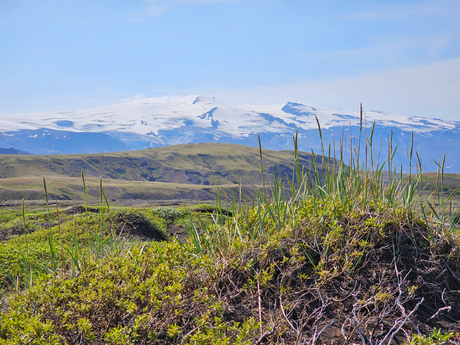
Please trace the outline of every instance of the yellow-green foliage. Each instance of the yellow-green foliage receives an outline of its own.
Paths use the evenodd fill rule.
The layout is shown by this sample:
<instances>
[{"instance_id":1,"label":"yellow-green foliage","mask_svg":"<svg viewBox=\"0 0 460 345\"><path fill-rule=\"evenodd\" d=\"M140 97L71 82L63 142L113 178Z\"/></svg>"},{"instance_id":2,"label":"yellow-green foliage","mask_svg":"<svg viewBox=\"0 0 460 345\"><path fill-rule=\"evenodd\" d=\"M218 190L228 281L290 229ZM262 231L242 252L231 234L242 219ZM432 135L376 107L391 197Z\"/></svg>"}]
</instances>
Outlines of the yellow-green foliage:
<instances>
[{"instance_id":1,"label":"yellow-green foliage","mask_svg":"<svg viewBox=\"0 0 460 345\"><path fill-rule=\"evenodd\" d=\"M147 249L136 247L125 253L114 253L102 263L94 261L78 277L71 279L65 275L53 280L51 284L46 282L35 285L13 299L9 307L9 312L0 315L0 338L3 344L20 344L26 338L28 344L72 344L81 340L86 342L103 338L107 344L132 344L142 341L152 341L158 337L167 337L172 343L179 339L181 334L189 333L188 344L205 344L211 343L226 344L230 338L235 339L235 344L250 344L257 334L258 324L253 318L241 323L226 323L222 321L222 310L215 296L205 289L197 289L188 272L193 271L199 274L203 266L210 265L206 259L199 259L177 242L171 242ZM187 318L191 319L189 323L183 323ZM194 310L190 310L193 302Z\"/></svg>"},{"instance_id":2,"label":"yellow-green foliage","mask_svg":"<svg viewBox=\"0 0 460 345\"><path fill-rule=\"evenodd\" d=\"M44 213L26 215L26 234L14 237L6 241L0 243L0 288L12 284L23 286L25 280L35 279L42 274L47 274L52 272L50 265L53 255L58 262L57 265L64 269L70 265L72 249L82 252L90 252L108 240L110 236L132 236L140 220L166 239L166 221L147 209L141 210L121 209L106 211L102 216L98 213L83 213L75 216L62 213L58 215L56 211L50 213L48 222L48 214ZM24 229L22 217L16 216L1 225L5 232L10 228L17 227ZM132 217L137 222L131 223ZM48 224L53 226L47 229Z\"/></svg>"},{"instance_id":3,"label":"yellow-green foliage","mask_svg":"<svg viewBox=\"0 0 460 345\"><path fill-rule=\"evenodd\" d=\"M208 225L184 244L176 240L160 243L144 242L113 250L101 257L100 252L88 252L85 266L75 274L65 267L50 275L43 275L29 288L9 297L6 309L0 316L0 341L5 344L66 344L98 342L104 344L168 343L175 344L252 344L265 334L272 343L286 338L288 343L294 343L289 317L299 312L304 318L320 309L305 309L296 303L300 295L313 299L317 289L324 289L315 303L327 298L332 304L354 296L337 288L330 293L337 282L347 282L351 288L373 253L389 250L389 262L381 262L388 269L393 269L391 245L396 245L392 239L407 236L409 229L416 229L425 241L430 241L424 222L405 210L381 213L379 201L371 203L371 209L346 209L333 198L318 200L306 198L292 207L282 207L273 203L267 203L225 218L218 211L200 225ZM161 231L169 223L186 218L207 207L175 210L169 208L112 210L100 218L99 214L83 214L50 229L55 244L71 245L76 233L83 244L89 245L99 232L124 228L123 220L144 218ZM396 314L395 299L399 290L394 285L394 277L377 277L356 294L355 306L377 311L393 308ZM50 251L45 247L50 234L48 228L4 242L0 248L37 248L34 256L49 260ZM230 319L231 295L240 295L254 306L244 321ZM414 298L419 292L417 283L405 286L404 299ZM280 229L276 216L288 219ZM272 314L273 303L284 303ZM419 247L429 253L437 247ZM15 251L8 256L11 265ZM419 237L406 237L418 241ZM44 247L34 247L40 242Z\"/></svg>"},{"instance_id":4,"label":"yellow-green foliage","mask_svg":"<svg viewBox=\"0 0 460 345\"><path fill-rule=\"evenodd\" d=\"M404 345L439 345L448 344L448 341L454 337L458 339L460 334L454 334L454 332L444 333L439 329L434 328L434 330L427 336L419 334L415 335L409 343L405 342Z\"/></svg>"}]
</instances>

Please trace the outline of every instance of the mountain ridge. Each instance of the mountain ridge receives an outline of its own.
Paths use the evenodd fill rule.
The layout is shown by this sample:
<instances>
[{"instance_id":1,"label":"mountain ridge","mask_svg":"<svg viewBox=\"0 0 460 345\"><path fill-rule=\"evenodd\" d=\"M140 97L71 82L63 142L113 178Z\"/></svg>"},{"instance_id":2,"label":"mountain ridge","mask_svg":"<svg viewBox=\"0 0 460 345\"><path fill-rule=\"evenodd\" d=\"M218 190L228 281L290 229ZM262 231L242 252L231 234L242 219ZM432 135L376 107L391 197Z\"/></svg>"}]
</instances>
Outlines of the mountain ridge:
<instances>
[{"instance_id":1,"label":"mountain ridge","mask_svg":"<svg viewBox=\"0 0 460 345\"><path fill-rule=\"evenodd\" d=\"M17 150L14 148L13 147L5 148L0 147L0 154L4 154L25 155L29 155L30 153L25 151L19 150Z\"/></svg>"},{"instance_id":2,"label":"mountain ridge","mask_svg":"<svg viewBox=\"0 0 460 345\"><path fill-rule=\"evenodd\" d=\"M299 132L299 150L320 152L321 147L317 119L321 127L323 145L338 144L341 139L358 138L361 123L364 125L363 138L370 132L371 127L375 122L374 137L379 142L385 140L387 145L392 132L394 147L399 146L399 151L395 156L395 162L407 168L406 149L410 147L411 132L414 132L414 147L419 153L425 171L436 171L437 164L447 152L446 169L450 172L460 172L460 159L456 153L460 147L460 121L445 121L438 119L399 115L381 111L364 111L362 122L359 111L346 111L297 102L289 102L283 105L253 105L229 106L216 101L212 96L171 96L140 99L115 105L83 110L32 114L17 114L13 116L0 116L0 146L10 146L36 154L85 153L110 152L141 149L179 144L200 143L230 143L257 147L259 134L265 148L275 150L292 149L292 134Z\"/></svg>"}]
</instances>

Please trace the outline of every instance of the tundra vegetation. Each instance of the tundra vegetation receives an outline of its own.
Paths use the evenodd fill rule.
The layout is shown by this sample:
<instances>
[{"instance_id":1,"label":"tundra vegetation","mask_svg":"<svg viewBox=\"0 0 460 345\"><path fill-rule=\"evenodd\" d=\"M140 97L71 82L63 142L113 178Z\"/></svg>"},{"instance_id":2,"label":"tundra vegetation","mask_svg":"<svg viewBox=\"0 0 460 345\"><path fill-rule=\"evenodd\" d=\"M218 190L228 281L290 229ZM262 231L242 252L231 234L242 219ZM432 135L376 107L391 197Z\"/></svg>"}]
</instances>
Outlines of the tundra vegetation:
<instances>
[{"instance_id":1,"label":"tundra vegetation","mask_svg":"<svg viewBox=\"0 0 460 345\"><path fill-rule=\"evenodd\" d=\"M285 185L277 174L249 199L241 188L229 201L223 201L218 191L215 206L163 207L137 209L111 207L100 182L98 207L84 205L64 210L48 208L45 212L8 211L1 214L0 271L0 339L2 344L407 344L437 344L460 343L460 270L459 217L451 203L459 188L445 192L442 160L429 199L422 196L423 175L417 153L410 148L407 153L409 173L402 179L402 169L393 164L394 150L390 136L387 156L379 160L373 141L373 130L366 131L363 125L358 141L340 142L336 158L336 147L323 148L320 160L312 151L311 165L307 168L300 163L295 135L293 172ZM82 173L83 190L86 198L86 184ZM264 177L264 165L259 166Z\"/></svg>"},{"instance_id":2,"label":"tundra vegetation","mask_svg":"<svg viewBox=\"0 0 460 345\"><path fill-rule=\"evenodd\" d=\"M262 178L258 163L259 159L258 149L234 144L205 144L179 145L135 151L111 153L71 155L0 155L0 207L15 209L19 208L23 198L27 209L43 209L45 203L42 176L46 176L49 200L58 200L61 206L81 205L83 201L81 187L81 171L84 170L86 182L86 196L89 203L97 203L99 198L99 177L104 178L104 191L112 205L125 206L152 206L152 200L159 204L166 200L200 200L213 204L218 184L221 195L238 193L240 182L247 198L252 199L256 189L262 185ZM263 162L265 178L272 181L274 170L284 178L292 175L293 152L264 150ZM305 166L309 165L311 153L299 153L299 162Z\"/></svg>"}]
</instances>

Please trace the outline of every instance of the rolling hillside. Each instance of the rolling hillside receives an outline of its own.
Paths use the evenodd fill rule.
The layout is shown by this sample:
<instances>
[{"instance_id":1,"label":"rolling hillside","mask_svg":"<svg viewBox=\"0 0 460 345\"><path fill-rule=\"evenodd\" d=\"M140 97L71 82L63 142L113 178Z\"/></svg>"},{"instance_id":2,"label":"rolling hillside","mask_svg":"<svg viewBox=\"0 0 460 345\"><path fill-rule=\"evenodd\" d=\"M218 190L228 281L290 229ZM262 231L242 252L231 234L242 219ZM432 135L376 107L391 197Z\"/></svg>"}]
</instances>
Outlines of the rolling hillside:
<instances>
[{"instance_id":1,"label":"rolling hillside","mask_svg":"<svg viewBox=\"0 0 460 345\"><path fill-rule=\"evenodd\" d=\"M206 185L215 184L257 184L262 182L260 171L260 158L258 149L232 144L189 144L135 151L99 154L23 156L0 155L0 178L35 176L58 176L79 177L83 168L86 176L101 177L105 179L117 179L137 181L163 182ZM293 151L276 151L264 150L263 161L268 177L272 176L273 171L284 176L292 173ZM310 163L310 154L301 153L301 163L307 167Z\"/></svg>"},{"instance_id":2,"label":"rolling hillside","mask_svg":"<svg viewBox=\"0 0 460 345\"><path fill-rule=\"evenodd\" d=\"M110 199L140 199L144 200L185 199L209 200L214 198L217 184L227 190L237 187L239 183L246 186L262 185L262 176L260 169L260 157L258 149L239 145L227 144L188 144L134 151L99 154L22 156L10 155L0 155L0 200L43 199L43 186L42 177L46 177L52 199L71 200L83 199L81 173L82 169L88 182L88 194L90 198L97 199L99 178L104 180L104 190ZM273 180L273 172L282 177L291 176L294 159L293 151L278 151L263 150L263 162L266 181ZM300 153L300 163L308 168L311 161L311 154Z\"/></svg>"},{"instance_id":3,"label":"rolling hillside","mask_svg":"<svg viewBox=\"0 0 460 345\"><path fill-rule=\"evenodd\" d=\"M398 146L394 162L408 168L406 150L410 147L413 132L414 149L419 154L424 171L437 171L436 163L446 154L446 172L460 173L460 160L457 154L460 144L460 122L413 116L407 116L381 111L364 109L362 119L358 110L343 110L293 102L275 105L252 105L230 106L219 102L212 97L193 95L149 98L97 108L72 111L62 111L50 113L0 115L0 147L12 147L35 154L77 154L127 151L181 144L210 143L227 143L257 147L259 134L266 149L283 150L292 148L292 135L298 132L299 137L298 148L309 153L312 149L317 153L321 152L321 140L326 147L335 143L337 152L341 138L347 143L352 138L358 140L361 124L364 128L362 139L374 128L373 136L375 149L384 155L391 135L393 147ZM318 132L318 123L321 127L322 139Z\"/></svg>"}]
</instances>

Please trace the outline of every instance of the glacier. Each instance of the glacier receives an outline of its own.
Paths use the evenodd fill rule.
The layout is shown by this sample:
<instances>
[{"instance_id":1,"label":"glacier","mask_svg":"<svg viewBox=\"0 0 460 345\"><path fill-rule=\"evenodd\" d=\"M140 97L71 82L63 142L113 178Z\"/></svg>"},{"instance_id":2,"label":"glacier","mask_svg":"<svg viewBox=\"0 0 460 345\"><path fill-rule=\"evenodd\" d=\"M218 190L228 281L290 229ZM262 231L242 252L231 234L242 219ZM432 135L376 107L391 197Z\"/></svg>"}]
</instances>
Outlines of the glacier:
<instances>
[{"instance_id":1,"label":"glacier","mask_svg":"<svg viewBox=\"0 0 460 345\"><path fill-rule=\"evenodd\" d=\"M258 135L260 135L263 147L267 149L282 150L293 148L292 139L293 134L299 132L299 150L320 152L321 146L317 120L320 125L324 144L327 149L329 145L337 151L342 142L345 151L349 149L349 140L356 142L359 136L359 128L362 123L361 139L363 143L374 125L374 147L379 151L382 163L385 158L391 132L393 147L398 147L394 162L406 170L408 166L407 150L410 146L412 132L414 137L414 148L420 155L424 171L435 171L440 161L446 153L446 172L460 173L460 121L445 121L439 119L400 115L382 111L364 111L362 120L359 110L348 111L328 108L305 103L293 102L277 105L251 105L229 106L216 101L213 96L191 95L187 96L169 96L138 99L108 106L90 109L41 113L0 115L0 147L12 147L35 154L57 154L110 152L189 143L219 142L258 146Z\"/></svg>"}]
</instances>

